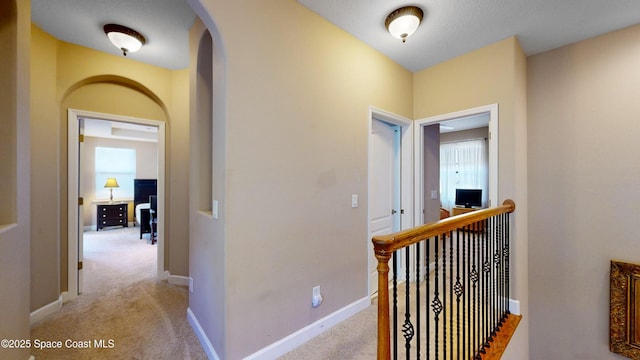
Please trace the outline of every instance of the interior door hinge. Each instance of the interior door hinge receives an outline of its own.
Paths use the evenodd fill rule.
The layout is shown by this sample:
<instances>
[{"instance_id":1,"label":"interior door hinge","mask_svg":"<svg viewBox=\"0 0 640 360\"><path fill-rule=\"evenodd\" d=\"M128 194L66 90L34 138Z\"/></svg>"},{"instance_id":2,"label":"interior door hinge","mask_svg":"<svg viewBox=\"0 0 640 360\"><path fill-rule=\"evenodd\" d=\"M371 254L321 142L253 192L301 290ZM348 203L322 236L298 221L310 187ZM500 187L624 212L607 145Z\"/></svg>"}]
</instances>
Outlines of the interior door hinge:
<instances>
[{"instance_id":1,"label":"interior door hinge","mask_svg":"<svg viewBox=\"0 0 640 360\"><path fill-rule=\"evenodd\" d=\"M80 143L84 142L84 136L83 134L79 134L79 141Z\"/></svg>"},{"instance_id":2,"label":"interior door hinge","mask_svg":"<svg viewBox=\"0 0 640 360\"><path fill-rule=\"evenodd\" d=\"M82 270L83 268L83 262L78 262L78 270Z\"/></svg>"},{"instance_id":3,"label":"interior door hinge","mask_svg":"<svg viewBox=\"0 0 640 360\"><path fill-rule=\"evenodd\" d=\"M392 215L396 214L398 212L394 209L392 209L391 212Z\"/></svg>"},{"instance_id":4,"label":"interior door hinge","mask_svg":"<svg viewBox=\"0 0 640 360\"><path fill-rule=\"evenodd\" d=\"M401 215L404 214L404 209L401 209L400 212Z\"/></svg>"},{"instance_id":5,"label":"interior door hinge","mask_svg":"<svg viewBox=\"0 0 640 360\"><path fill-rule=\"evenodd\" d=\"M79 207L81 205L83 205L83 199L84 198L80 197L78 199L78 203Z\"/></svg>"}]
</instances>

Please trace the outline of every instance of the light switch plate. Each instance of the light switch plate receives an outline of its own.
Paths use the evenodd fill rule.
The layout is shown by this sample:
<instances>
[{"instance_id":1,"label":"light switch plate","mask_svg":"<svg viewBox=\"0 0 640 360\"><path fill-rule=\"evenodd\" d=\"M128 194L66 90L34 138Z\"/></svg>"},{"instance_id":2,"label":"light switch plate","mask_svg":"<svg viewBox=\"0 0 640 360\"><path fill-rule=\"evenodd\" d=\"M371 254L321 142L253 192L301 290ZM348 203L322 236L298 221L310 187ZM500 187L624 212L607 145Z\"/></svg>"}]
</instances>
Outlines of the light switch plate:
<instances>
[{"instance_id":1,"label":"light switch plate","mask_svg":"<svg viewBox=\"0 0 640 360\"><path fill-rule=\"evenodd\" d=\"M352 197L352 208L357 208L358 206L358 196L357 194L353 194Z\"/></svg>"}]
</instances>

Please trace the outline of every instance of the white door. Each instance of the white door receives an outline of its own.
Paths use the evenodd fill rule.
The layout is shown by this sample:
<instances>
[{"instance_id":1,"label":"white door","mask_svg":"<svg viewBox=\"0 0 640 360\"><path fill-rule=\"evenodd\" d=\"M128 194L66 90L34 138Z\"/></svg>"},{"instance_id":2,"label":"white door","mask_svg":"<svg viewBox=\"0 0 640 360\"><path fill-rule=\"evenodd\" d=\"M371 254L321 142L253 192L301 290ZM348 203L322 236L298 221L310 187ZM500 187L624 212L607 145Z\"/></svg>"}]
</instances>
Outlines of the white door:
<instances>
[{"instance_id":1,"label":"white door","mask_svg":"<svg viewBox=\"0 0 640 360\"><path fill-rule=\"evenodd\" d=\"M369 181L370 185L369 222L370 237L392 233L400 230L400 216L401 212L400 205L400 171L401 167L400 150L401 127L377 120L372 120L370 140ZM378 279L377 266L378 262L374 255L372 243L370 244L368 265L369 273L369 292L371 296L378 291ZM392 266L390 261L388 265Z\"/></svg>"}]
</instances>

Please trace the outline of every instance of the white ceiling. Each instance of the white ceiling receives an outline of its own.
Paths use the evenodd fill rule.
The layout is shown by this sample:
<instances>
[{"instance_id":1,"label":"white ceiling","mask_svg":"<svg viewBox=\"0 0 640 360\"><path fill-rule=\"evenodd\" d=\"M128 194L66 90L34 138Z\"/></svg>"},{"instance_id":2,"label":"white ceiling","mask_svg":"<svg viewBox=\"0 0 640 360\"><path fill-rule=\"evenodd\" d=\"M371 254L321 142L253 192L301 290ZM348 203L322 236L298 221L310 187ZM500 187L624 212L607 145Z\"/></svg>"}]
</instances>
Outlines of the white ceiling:
<instances>
[{"instance_id":1,"label":"white ceiling","mask_svg":"<svg viewBox=\"0 0 640 360\"><path fill-rule=\"evenodd\" d=\"M514 35L518 37L526 54L531 55L635 24L640 21L640 1L636 0L427 0L404 2L407 0L297 0L302 4L379 51L411 71L417 71ZM138 52L127 55L132 59L171 69L182 69L188 67L188 29L192 26L195 15L185 0L32 0L32 17L34 22L46 32L61 40L120 56L120 51L110 44L102 29L105 23L116 23L136 29L147 38L147 44ZM390 36L384 27L384 19L393 10L404 5L416 5L423 9L425 17L417 32L404 43Z\"/></svg>"},{"instance_id":2,"label":"white ceiling","mask_svg":"<svg viewBox=\"0 0 640 360\"><path fill-rule=\"evenodd\" d=\"M636 0L424 0L420 1L394 0L297 0L302 4L411 71L418 71L514 35L518 37L526 55L532 55L608 32L640 23L640 1ZM419 6L425 14L422 24L405 44L389 35L384 26L385 17L395 9L407 5Z\"/></svg>"},{"instance_id":3,"label":"white ceiling","mask_svg":"<svg viewBox=\"0 0 640 360\"><path fill-rule=\"evenodd\" d=\"M110 43L103 30L103 26L108 23L114 23L132 28L145 36L147 43L137 52L128 54L127 58L174 70L187 68L189 63L188 32L195 20L195 14L184 0L32 0L32 19L35 24L46 32L63 41L91 48L100 51L122 56L122 52Z\"/></svg>"}]
</instances>

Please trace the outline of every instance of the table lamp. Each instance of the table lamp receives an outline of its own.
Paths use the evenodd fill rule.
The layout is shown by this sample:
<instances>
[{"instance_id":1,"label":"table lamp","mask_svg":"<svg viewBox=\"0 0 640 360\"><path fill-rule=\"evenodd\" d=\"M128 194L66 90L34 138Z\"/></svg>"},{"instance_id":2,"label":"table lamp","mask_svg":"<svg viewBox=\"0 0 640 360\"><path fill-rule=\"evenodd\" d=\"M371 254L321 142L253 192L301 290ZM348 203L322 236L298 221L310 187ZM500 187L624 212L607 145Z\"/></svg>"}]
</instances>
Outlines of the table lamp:
<instances>
[{"instance_id":1,"label":"table lamp","mask_svg":"<svg viewBox=\"0 0 640 360\"><path fill-rule=\"evenodd\" d=\"M114 201L113 200L113 188L118 188L119 186L117 182L116 178L107 178L107 180L104 186L105 188L109 188L110 190L110 202Z\"/></svg>"}]
</instances>

